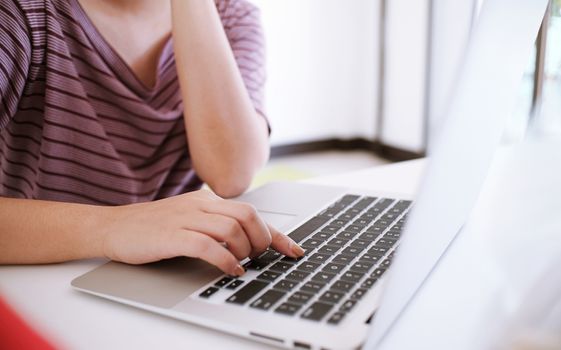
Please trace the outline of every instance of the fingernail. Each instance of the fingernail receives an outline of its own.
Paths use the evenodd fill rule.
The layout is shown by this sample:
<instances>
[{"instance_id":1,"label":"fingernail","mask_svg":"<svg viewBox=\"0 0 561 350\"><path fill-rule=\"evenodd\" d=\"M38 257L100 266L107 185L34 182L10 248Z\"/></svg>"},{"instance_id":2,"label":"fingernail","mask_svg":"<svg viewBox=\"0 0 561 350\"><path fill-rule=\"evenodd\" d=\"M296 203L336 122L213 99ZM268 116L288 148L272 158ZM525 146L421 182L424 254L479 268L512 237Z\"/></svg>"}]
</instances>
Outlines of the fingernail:
<instances>
[{"instance_id":1,"label":"fingernail","mask_svg":"<svg viewBox=\"0 0 561 350\"><path fill-rule=\"evenodd\" d=\"M304 256L305 250L296 243L292 241L290 244L291 244L291 249L292 253L298 257Z\"/></svg>"},{"instance_id":2,"label":"fingernail","mask_svg":"<svg viewBox=\"0 0 561 350\"><path fill-rule=\"evenodd\" d=\"M237 265L235 269L234 270L234 275L240 277L238 276L242 276L245 272L244 268L240 265Z\"/></svg>"}]
</instances>

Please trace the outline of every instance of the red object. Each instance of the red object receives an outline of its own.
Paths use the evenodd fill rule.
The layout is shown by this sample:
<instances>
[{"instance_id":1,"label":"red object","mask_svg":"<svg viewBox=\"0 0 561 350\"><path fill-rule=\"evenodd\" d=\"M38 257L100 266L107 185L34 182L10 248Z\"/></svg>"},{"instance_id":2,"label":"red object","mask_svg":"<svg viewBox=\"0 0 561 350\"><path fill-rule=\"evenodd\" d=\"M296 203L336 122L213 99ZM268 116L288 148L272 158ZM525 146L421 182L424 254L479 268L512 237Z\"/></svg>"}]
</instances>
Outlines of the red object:
<instances>
[{"instance_id":1,"label":"red object","mask_svg":"<svg viewBox=\"0 0 561 350\"><path fill-rule=\"evenodd\" d=\"M1 297L0 299L0 349L13 350L21 349L30 350L46 350L57 349L50 344L39 334L28 325Z\"/></svg>"}]
</instances>

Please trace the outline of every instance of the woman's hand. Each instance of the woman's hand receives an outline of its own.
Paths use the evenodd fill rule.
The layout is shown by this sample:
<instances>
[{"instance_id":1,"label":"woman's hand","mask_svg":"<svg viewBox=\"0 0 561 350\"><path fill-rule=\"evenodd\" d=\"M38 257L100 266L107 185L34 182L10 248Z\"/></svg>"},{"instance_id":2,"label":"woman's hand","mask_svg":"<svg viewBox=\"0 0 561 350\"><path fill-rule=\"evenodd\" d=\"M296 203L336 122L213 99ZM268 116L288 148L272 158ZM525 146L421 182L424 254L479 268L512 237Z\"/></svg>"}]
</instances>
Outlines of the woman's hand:
<instances>
[{"instance_id":1,"label":"woman's hand","mask_svg":"<svg viewBox=\"0 0 561 350\"><path fill-rule=\"evenodd\" d=\"M256 256L270 246L283 254L293 257L298 257L304 254L304 250L288 237L269 226L259 217L254 207L246 203L224 200L207 190L202 190L153 202L143 203L111 208L115 213L103 239L103 251L105 256L113 260L134 264L146 263L179 256L199 258L215 265L227 274L239 276L244 273L244 269L240 266L239 261L249 256Z\"/></svg>"}]
</instances>

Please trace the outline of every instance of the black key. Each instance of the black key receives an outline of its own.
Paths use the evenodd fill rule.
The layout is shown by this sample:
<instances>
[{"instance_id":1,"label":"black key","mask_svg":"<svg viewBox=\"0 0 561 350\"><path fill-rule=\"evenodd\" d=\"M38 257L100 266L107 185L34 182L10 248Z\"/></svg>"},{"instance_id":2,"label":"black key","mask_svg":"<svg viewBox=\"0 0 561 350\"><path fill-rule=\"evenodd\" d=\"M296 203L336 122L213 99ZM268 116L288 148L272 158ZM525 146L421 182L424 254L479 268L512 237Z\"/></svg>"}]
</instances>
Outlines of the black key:
<instances>
[{"instance_id":1,"label":"black key","mask_svg":"<svg viewBox=\"0 0 561 350\"><path fill-rule=\"evenodd\" d=\"M359 247L364 248L368 247L368 245L372 242L370 241L359 239L355 239L357 240L353 240L350 244L350 246L355 247Z\"/></svg>"},{"instance_id":2,"label":"black key","mask_svg":"<svg viewBox=\"0 0 561 350\"><path fill-rule=\"evenodd\" d=\"M383 233L383 231L387 228L383 226L379 226L375 224L366 229L365 232L369 232L374 233L379 235Z\"/></svg>"},{"instance_id":3,"label":"black key","mask_svg":"<svg viewBox=\"0 0 561 350\"><path fill-rule=\"evenodd\" d=\"M380 265L380 267L387 268L391 265L391 259L385 259Z\"/></svg>"},{"instance_id":4,"label":"black key","mask_svg":"<svg viewBox=\"0 0 561 350\"><path fill-rule=\"evenodd\" d=\"M324 232L318 232L320 233L316 233L312 238L312 239L320 241L324 241L331 237L331 234Z\"/></svg>"},{"instance_id":5,"label":"black key","mask_svg":"<svg viewBox=\"0 0 561 350\"><path fill-rule=\"evenodd\" d=\"M329 224L332 226L342 227L345 226L348 222L348 220L338 219L336 219Z\"/></svg>"},{"instance_id":6,"label":"black key","mask_svg":"<svg viewBox=\"0 0 561 350\"><path fill-rule=\"evenodd\" d=\"M308 261L320 263L320 264L324 262L329 259L330 255L326 254L317 253L309 257Z\"/></svg>"},{"instance_id":7,"label":"black key","mask_svg":"<svg viewBox=\"0 0 561 350\"><path fill-rule=\"evenodd\" d=\"M246 281L237 279L235 280L227 286L225 287L228 289L232 289L232 290L237 288L243 284Z\"/></svg>"},{"instance_id":8,"label":"black key","mask_svg":"<svg viewBox=\"0 0 561 350\"><path fill-rule=\"evenodd\" d=\"M398 216L400 216L395 213L392 213L391 209L390 211L385 214L380 218L383 220L385 220L391 222L395 221Z\"/></svg>"},{"instance_id":9,"label":"black key","mask_svg":"<svg viewBox=\"0 0 561 350\"><path fill-rule=\"evenodd\" d=\"M377 198L373 197L366 197L364 198L363 198L355 204L352 206L355 208L364 209L374 202Z\"/></svg>"},{"instance_id":10,"label":"black key","mask_svg":"<svg viewBox=\"0 0 561 350\"><path fill-rule=\"evenodd\" d=\"M373 224L379 227L385 227L387 228L392 222L391 220L387 220L382 218L380 218Z\"/></svg>"},{"instance_id":11,"label":"black key","mask_svg":"<svg viewBox=\"0 0 561 350\"><path fill-rule=\"evenodd\" d=\"M339 231L340 227L331 225L326 227L325 227L320 231L322 232L329 233L333 234Z\"/></svg>"},{"instance_id":12,"label":"black key","mask_svg":"<svg viewBox=\"0 0 561 350\"><path fill-rule=\"evenodd\" d=\"M345 239L349 240L353 238L356 234L355 232L343 231L339 233L338 233L336 237L338 238Z\"/></svg>"},{"instance_id":13,"label":"black key","mask_svg":"<svg viewBox=\"0 0 561 350\"><path fill-rule=\"evenodd\" d=\"M349 246L345 248L344 248L341 254L350 256L354 257L359 255L364 249L363 247Z\"/></svg>"},{"instance_id":14,"label":"black key","mask_svg":"<svg viewBox=\"0 0 561 350\"><path fill-rule=\"evenodd\" d=\"M350 263L355 258L354 256L342 255L337 255L330 261L333 263L341 264L345 265Z\"/></svg>"},{"instance_id":15,"label":"black key","mask_svg":"<svg viewBox=\"0 0 561 350\"><path fill-rule=\"evenodd\" d=\"M279 272L268 270L266 271L265 271L256 277L259 279L267 281L272 281L276 280L280 275L281 277L281 273Z\"/></svg>"},{"instance_id":16,"label":"black key","mask_svg":"<svg viewBox=\"0 0 561 350\"><path fill-rule=\"evenodd\" d=\"M365 227L354 225L350 225L345 228L346 231L357 233L361 232L364 228Z\"/></svg>"},{"instance_id":17,"label":"black key","mask_svg":"<svg viewBox=\"0 0 561 350\"><path fill-rule=\"evenodd\" d=\"M270 270L273 270L281 272L285 272L291 268L294 265L289 263L283 262L278 262L276 263L270 267Z\"/></svg>"},{"instance_id":18,"label":"black key","mask_svg":"<svg viewBox=\"0 0 561 350\"><path fill-rule=\"evenodd\" d=\"M361 288L368 289L370 288L376 283L377 279L375 278L368 278L362 283Z\"/></svg>"},{"instance_id":19,"label":"black key","mask_svg":"<svg viewBox=\"0 0 561 350\"><path fill-rule=\"evenodd\" d=\"M338 264L334 263L329 263L324 267L322 271L330 273L338 274L339 273L345 268L345 265Z\"/></svg>"},{"instance_id":20,"label":"black key","mask_svg":"<svg viewBox=\"0 0 561 350\"><path fill-rule=\"evenodd\" d=\"M381 260L382 258L382 256L380 256L374 255L368 252L365 254L361 255L359 261L362 262L368 262L375 263Z\"/></svg>"},{"instance_id":21,"label":"black key","mask_svg":"<svg viewBox=\"0 0 561 350\"><path fill-rule=\"evenodd\" d=\"M313 294L302 292L301 291L294 293L288 300L288 302L295 304L306 304L313 296Z\"/></svg>"},{"instance_id":22,"label":"black key","mask_svg":"<svg viewBox=\"0 0 561 350\"><path fill-rule=\"evenodd\" d=\"M380 247L390 248L398 241L394 239L382 237L375 243L375 246Z\"/></svg>"},{"instance_id":23,"label":"black key","mask_svg":"<svg viewBox=\"0 0 561 350\"><path fill-rule=\"evenodd\" d=\"M208 298L218 291L220 289L215 287L210 287L206 289L206 290L199 294L199 296L204 298Z\"/></svg>"},{"instance_id":24,"label":"black key","mask_svg":"<svg viewBox=\"0 0 561 350\"><path fill-rule=\"evenodd\" d=\"M232 281L234 279L231 277L225 277L215 283L215 286L219 287L223 287Z\"/></svg>"},{"instance_id":25,"label":"black key","mask_svg":"<svg viewBox=\"0 0 561 350\"><path fill-rule=\"evenodd\" d=\"M267 310L271 308L275 304L286 294L280 291L274 290L269 290L262 295L249 305L252 307L263 310Z\"/></svg>"},{"instance_id":26,"label":"black key","mask_svg":"<svg viewBox=\"0 0 561 350\"><path fill-rule=\"evenodd\" d=\"M254 260L258 260L265 263L271 263L278 259L281 255L279 252L272 250L267 250L267 251L263 253L256 259Z\"/></svg>"},{"instance_id":27,"label":"black key","mask_svg":"<svg viewBox=\"0 0 561 350\"><path fill-rule=\"evenodd\" d=\"M327 283L332 280L335 276L335 274L326 272L319 272L311 278L314 281L318 281L321 283Z\"/></svg>"},{"instance_id":28,"label":"black key","mask_svg":"<svg viewBox=\"0 0 561 350\"><path fill-rule=\"evenodd\" d=\"M365 295L368 290L366 289L359 288L351 295L351 299L355 300L359 300L360 299Z\"/></svg>"},{"instance_id":29,"label":"black key","mask_svg":"<svg viewBox=\"0 0 561 350\"><path fill-rule=\"evenodd\" d=\"M268 282L256 280L251 281L226 300L227 302L241 305L245 303L252 298L267 286Z\"/></svg>"},{"instance_id":30,"label":"black key","mask_svg":"<svg viewBox=\"0 0 561 350\"><path fill-rule=\"evenodd\" d=\"M325 254L330 256L336 253L342 247L338 247L329 245L325 245L319 249L318 252L318 253Z\"/></svg>"},{"instance_id":31,"label":"black key","mask_svg":"<svg viewBox=\"0 0 561 350\"><path fill-rule=\"evenodd\" d=\"M386 268L382 267L375 269L374 271L370 276L373 278L377 278L381 277L386 270Z\"/></svg>"},{"instance_id":32,"label":"black key","mask_svg":"<svg viewBox=\"0 0 561 350\"><path fill-rule=\"evenodd\" d=\"M392 230L389 231L384 234L384 237L389 238L395 239L396 240L400 238L401 234L402 233L393 230L393 227Z\"/></svg>"},{"instance_id":33,"label":"black key","mask_svg":"<svg viewBox=\"0 0 561 350\"><path fill-rule=\"evenodd\" d=\"M331 304L320 302L314 302L309 308L305 310L301 316L302 318L310 320L319 321L332 309L333 305Z\"/></svg>"},{"instance_id":34,"label":"black key","mask_svg":"<svg viewBox=\"0 0 561 350\"><path fill-rule=\"evenodd\" d=\"M331 219L327 217L316 216L311 219L287 235L298 243L308 236L313 232L322 226Z\"/></svg>"},{"instance_id":35,"label":"black key","mask_svg":"<svg viewBox=\"0 0 561 350\"><path fill-rule=\"evenodd\" d=\"M359 238L365 241L372 242L377 238L379 237L381 233L379 232L376 233L372 232L365 232L358 237Z\"/></svg>"},{"instance_id":36,"label":"black key","mask_svg":"<svg viewBox=\"0 0 561 350\"><path fill-rule=\"evenodd\" d=\"M350 270L355 272L364 273L368 271L374 264L375 263L367 262L359 262L361 261L357 262L351 266Z\"/></svg>"},{"instance_id":37,"label":"black key","mask_svg":"<svg viewBox=\"0 0 561 350\"><path fill-rule=\"evenodd\" d=\"M355 283L359 281L364 275L364 273L355 272L351 271L347 271L342 275L340 279L342 280L349 281Z\"/></svg>"},{"instance_id":38,"label":"black key","mask_svg":"<svg viewBox=\"0 0 561 350\"><path fill-rule=\"evenodd\" d=\"M300 304L284 303L279 306L279 307L275 309L275 312L288 315L293 315L303 306Z\"/></svg>"},{"instance_id":39,"label":"black key","mask_svg":"<svg viewBox=\"0 0 561 350\"><path fill-rule=\"evenodd\" d=\"M330 290L325 292L324 292L322 296L318 299L321 301L328 303L337 304L343 297L344 295L345 294L337 291Z\"/></svg>"},{"instance_id":40,"label":"black key","mask_svg":"<svg viewBox=\"0 0 561 350\"><path fill-rule=\"evenodd\" d=\"M336 219L339 219L349 221L353 220L356 216L358 214L354 213L346 212L342 214Z\"/></svg>"},{"instance_id":41,"label":"black key","mask_svg":"<svg viewBox=\"0 0 561 350\"><path fill-rule=\"evenodd\" d=\"M359 217L362 219L364 219L370 221L368 222L372 222L375 219L380 215L380 212L370 212L368 211L366 212Z\"/></svg>"},{"instance_id":42,"label":"black key","mask_svg":"<svg viewBox=\"0 0 561 350\"><path fill-rule=\"evenodd\" d=\"M310 272L303 271L299 270L297 270L290 272L286 277L286 279L294 280L295 281L302 282L306 277L310 275Z\"/></svg>"},{"instance_id":43,"label":"black key","mask_svg":"<svg viewBox=\"0 0 561 350\"><path fill-rule=\"evenodd\" d=\"M312 272L318 269L321 265L321 264L315 262L307 261L302 263L298 266L298 269L303 271Z\"/></svg>"},{"instance_id":44,"label":"black key","mask_svg":"<svg viewBox=\"0 0 561 350\"><path fill-rule=\"evenodd\" d=\"M354 300L349 299L344 302L343 303L340 308L341 311L346 312L350 311L356 304L357 302L358 301Z\"/></svg>"},{"instance_id":45,"label":"black key","mask_svg":"<svg viewBox=\"0 0 561 350\"><path fill-rule=\"evenodd\" d=\"M375 246L369 249L368 252L370 254L378 256L382 256L386 254L389 250L388 248L384 247L376 246L375 244Z\"/></svg>"},{"instance_id":46,"label":"black key","mask_svg":"<svg viewBox=\"0 0 561 350\"><path fill-rule=\"evenodd\" d=\"M325 287L326 284L318 281L310 281L301 286L300 289L301 291L308 292L315 294Z\"/></svg>"},{"instance_id":47,"label":"black key","mask_svg":"<svg viewBox=\"0 0 561 350\"><path fill-rule=\"evenodd\" d=\"M323 243L323 241L317 240L312 238L307 240L301 244L300 244L302 248L307 249L314 249L316 248Z\"/></svg>"},{"instance_id":48,"label":"black key","mask_svg":"<svg viewBox=\"0 0 561 350\"><path fill-rule=\"evenodd\" d=\"M294 264L302 260L305 257L294 258L286 256L282 258L281 261L284 262L292 264ZM308 252L307 250L306 252Z\"/></svg>"},{"instance_id":49,"label":"black key","mask_svg":"<svg viewBox=\"0 0 561 350\"><path fill-rule=\"evenodd\" d=\"M345 239L337 238L337 237L335 238L330 240L327 244L331 246L340 247L346 245L349 240Z\"/></svg>"},{"instance_id":50,"label":"black key","mask_svg":"<svg viewBox=\"0 0 561 350\"><path fill-rule=\"evenodd\" d=\"M251 260L243 265L248 270L256 270L258 271L264 269L267 265L268 267L269 263L264 261L259 261L261 260L253 259L255 260Z\"/></svg>"},{"instance_id":51,"label":"black key","mask_svg":"<svg viewBox=\"0 0 561 350\"><path fill-rule=\"evenodd\" d=\"M340 203L349 204L357 200L360 196L356 195L345 195L337 202Z\"/></svg>"},{"instance_id":52,"label":"black key","mask_svg":"<svg viewBox=\"0 0 561 350\"><path fill-rule=\"evenodd\" d=\"M347 292L354 287L355 283L354 282L339 280L332 285L331 289L340 291Z\"/></svg>"},{"instance_id":53,"label":"black key","mask_svg":"<svg viewBox=\"0 0 561 350\"><path fill-rule=\"evenodd\" d=\"M371 220L366 219L361 217L360 217L353 221L352 225L361 227L362 228L366 227L367 226L371 223Z\"/></svg>"},{"instance_id":54,"label":"black key","mask_svg":"<svg viewBox=\"0 0 561 350\"><path fill-rule=\"evenodd\" d=\"M281 290L288 291L292 290L298 283L298 282L285 279L276 284L273 288Z\"/></svg>"},{"instance_id":55,"label":"black key","mask_svg":"<svg viewBox=\"0 0 561 350\"><path fill-rule=\"evenodd\" d=\"M328 324L337 325L343 320L346 314L342 312L337 312L333 314L327 321Z\"/></svg>"}]
</instances>

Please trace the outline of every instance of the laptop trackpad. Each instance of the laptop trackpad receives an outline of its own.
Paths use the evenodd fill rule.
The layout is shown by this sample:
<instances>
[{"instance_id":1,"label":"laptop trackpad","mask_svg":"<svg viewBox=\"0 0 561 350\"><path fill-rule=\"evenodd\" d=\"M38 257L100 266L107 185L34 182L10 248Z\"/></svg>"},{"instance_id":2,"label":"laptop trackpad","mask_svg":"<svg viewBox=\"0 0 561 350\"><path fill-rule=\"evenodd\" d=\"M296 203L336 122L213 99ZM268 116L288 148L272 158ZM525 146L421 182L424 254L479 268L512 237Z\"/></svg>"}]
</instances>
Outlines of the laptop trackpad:
<instances>
[{"instance_id":1,"label":"laptop trackpad","mask_svg":"<svg viewBox=\"0 0 561 350\"><path fill-rule=\"evenodd\" d=\"M289 214L277 213L258 210L259 214L263 220L278 230L282 231L288 228L293 222L297 215Z\"/></svg>"}]
</instances>

